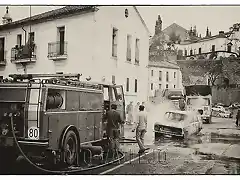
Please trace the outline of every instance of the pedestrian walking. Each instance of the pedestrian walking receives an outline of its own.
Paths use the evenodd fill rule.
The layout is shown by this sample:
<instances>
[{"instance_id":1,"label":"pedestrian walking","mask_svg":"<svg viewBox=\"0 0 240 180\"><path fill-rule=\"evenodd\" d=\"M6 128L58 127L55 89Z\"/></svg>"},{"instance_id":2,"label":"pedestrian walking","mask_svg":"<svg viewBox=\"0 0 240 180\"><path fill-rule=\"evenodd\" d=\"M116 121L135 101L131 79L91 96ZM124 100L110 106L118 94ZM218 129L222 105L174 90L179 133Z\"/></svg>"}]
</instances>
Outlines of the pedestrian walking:
<instances>
[{"instance_id":1,"label":"pedestrian walking","mask_svg":"<svg viewBox=\"0 0 240 180\"><path fill-rule=\"evenodd\" d=\"M123 119L121 117L120 113L115 110L117 110L117 106L116 104L112 104L111 106L111 110L108 111L106 116L107 118L107 135L109 140L110 148L110 149L113 153L114 150L115 152L118 151L119 147L120 130L120 126L125 123Z\"/></svg>"},{"instance_id":2,"label":"pedestrian walking","mask_svg":"<svg viewBox=\"0 0 240 180\"><path fill-rule=\"evenodd\" d=\"M138 144L139 148L140 149L138 153L141 154L139 153L144 153L145 151L149 149L144 146L144 138L145 134L147 131L147 116L146 112L144 112L145 107L142 105L139 106L139 111L136 116L136 140Z\"/></svg>"},{"instance_id":3,"label":"pedestrian walking","mask_svg":"<svg viewBox=\"0 0 240 180\"><path fill-rule=\"evenodd\" d=\"M129 105L127 107L127 112L126 110L127 116L127 123L132 125L133 123L133 102L131 101Z\"/></svg>"},{"instance_id":4,"label":"pedestrian walking","mask_svg":"<svg viewBox=\"0 0 240 180\"><path fill-rule=\"evenodd\" d=\"M239 126L240 114L240 110L238 110L236 117L236 126Z\"/></svg>"}]
</instances>

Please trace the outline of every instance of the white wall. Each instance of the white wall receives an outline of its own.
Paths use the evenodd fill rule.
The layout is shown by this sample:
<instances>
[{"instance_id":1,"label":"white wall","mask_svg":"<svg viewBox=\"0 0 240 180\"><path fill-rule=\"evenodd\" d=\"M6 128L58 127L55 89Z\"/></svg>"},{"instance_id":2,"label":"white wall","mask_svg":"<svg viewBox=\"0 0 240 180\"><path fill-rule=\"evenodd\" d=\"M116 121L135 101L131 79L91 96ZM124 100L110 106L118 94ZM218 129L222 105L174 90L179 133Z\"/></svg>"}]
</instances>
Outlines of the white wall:
<instances>
[{"instance_id":1,"label":"white wall","mask_svg":"<svg viewBox=\"0 0 240 180\"><path fill-rule=\"evenodd\" d=\"M124 89L126 89L126 82L128 77L130 81L130 88L129 92L126 92L127 101L134 101L134 102L147 100L147 85L148 81L147 76L147 68L149 53L149 38L147 32L139 18L136 12L132 7L111 7L107 6L105 7L101 7L100 10L96 13L97 29L100 34L99 35L97 40L98 44L96 50L96 55L95 59L98 59L97 62L106 61L106 65L110 65L101 69L103 74L111 79L112 75L116 75L116 84L124 84ZM118 28L118 43L117 58L112 58L112 34L113 28ZM132 36L132 49L131 47L132 58L131 63L127 62L126 56L127 50L127 36L128 34ZM135 59L135 44L136 38L140 39L140 65L134 65ZM138 93L134 93L134 82L136 78L138 81ZM102 42L108 41L106 48L102 49ZM128 19L125 16L125 9L127 8L129 13ZM98 62L96 66L101 66Z\"/></svg>"},{"instance_id":2,"label":"white wall","mask_svg":"<svg viewBox=\"0 0 240 180\"><path fill-rule=\"evenodd\" d=\"M168 89L173 89L175 84L175 88L178 89L182 89L182 76L181 71L177 69L173 69L157 67L149 67L149 86L148 85L149 91L149 96L153 96L155 91L159 89L159 84L161 84L161 90L166 89L166 84L168 84ZM159 77L159 71L162 71L162 79L160 82ZM166 78L166 72L170 73L169 74L169 80L167 83ZM153 88L151 91L151 83L153 83ZM176 72L176 78L174 78L174 72ZM152 74L152 69L153 71L153 77Z\"/></svg>"},{"instance_id":3,"label":"white wall","mask_svg":"<svg viewBox=\"0 0 240 180\"><path fill-rule=\"evenodd\" d=\"M97 12L74 16L62 19L58 19L31 26L31 31L35 33L35 43L37 47L36 51L37 59L36 63L32 63L27 66L27 73L54 73L58 72L71 73L82 73L84 79L89 76L91 76L93 81L101 81L103 76L105 76L107 81L111 82L112 75L115 75L117 84L123 84L125 90L126 84L126 79L130 78L130 92L126 92L126 100L143 101L147 100L147 93L148 73L147 66L149 54L149 39L148 34L139 17L133 7L127 6L129 7L118 6L120 7L102 6ZM7 64L5 68L1 67L0 70L0 76L6 77L11 73L24 73L22 65L17 65L11 62L11 48L15 46L17 42L17 34L22 34L24 43L24 32L21 28L17 28L4 32L0 32L0 37L5 37L5 48L7 51ZM68 43L67 48L68 59L55 62L48 59L48 42L57 42L57 27L65 25L65 39ZM117 59L112 57L112 32L113 27L118 28L118 55ZM127 34L132 35L132 63L126 62L127 38ZM140 39L140 65L135 65L135 42L136 38ZM136 78L138 81L138 92L134 93L134 82ZM129 12L129 17L125 19L125 9L127 8ZM29 33L29 27L24 27L25 28Z\"/></svg>"},{"instance_id":4,"label":"white wall","mask_svg":"<svg viewBox=\"0 0 240 180\"><path fill-rule=\"evenodd\" d=\"M226 38L220 38L219 36L219 38L204 40L195 43L185 44L176 44L176 46L178 49L183 51L183 55L185 55L185 48L187 51L187 55L190 55L190 51L192 48L193 52L193 56L195 54L199 54L199 48L201 48L201 52L204 53L211 52L212 50L212 45L215 45L215 51L227 51L227 44L231 41ZM234 52L238 53L239 51L239 46L240 44L238 40L233 40L236 39L236 38L240 39L240 32L236 32L229 38L232 38L233 39L232 43L233 45L231 51ZM230 56L230 54L228 53L220 53L219 56L226 57Z\"/></svg>"}]
</instances>

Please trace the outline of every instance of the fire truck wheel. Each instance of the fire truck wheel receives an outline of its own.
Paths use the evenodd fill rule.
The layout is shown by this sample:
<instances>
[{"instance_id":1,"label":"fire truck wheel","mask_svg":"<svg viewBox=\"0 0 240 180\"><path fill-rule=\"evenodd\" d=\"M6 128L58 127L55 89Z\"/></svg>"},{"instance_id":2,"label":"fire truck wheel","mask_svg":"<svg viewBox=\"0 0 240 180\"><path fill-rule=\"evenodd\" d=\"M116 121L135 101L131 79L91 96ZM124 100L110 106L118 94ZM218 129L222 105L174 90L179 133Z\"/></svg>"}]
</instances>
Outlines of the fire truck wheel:
<instances>
[{"instance_id":1,"label":"fire truck wheel","mask_svg":"<svg viewBox=\"0 0 240 180\"><path fill-rule=\"evenodd\" d=\"M71 130L69 130L66 135L64 139L63 147L65 154L65 159L64 159L67 164L68 165L72 165L76 162L77 158L78 148L79 147L78 144L78 140L77 136L75 132Z\"/></svg>"}]
</instances>

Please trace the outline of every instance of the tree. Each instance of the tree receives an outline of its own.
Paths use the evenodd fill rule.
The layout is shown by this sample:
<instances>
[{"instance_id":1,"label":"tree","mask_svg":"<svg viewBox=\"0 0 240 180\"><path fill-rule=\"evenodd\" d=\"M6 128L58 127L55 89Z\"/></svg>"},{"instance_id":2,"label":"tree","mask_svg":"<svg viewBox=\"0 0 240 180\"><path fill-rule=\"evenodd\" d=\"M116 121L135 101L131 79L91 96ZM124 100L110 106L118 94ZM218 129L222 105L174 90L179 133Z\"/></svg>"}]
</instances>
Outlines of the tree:
<instances>
[{"instance_id":1,"label":"tree","mask_svg":"<svg viewBox=\"0 0 240 180\"><path fill-rule=\"evenodd\" d=\"M189 81L189 78L186 77L191 76L197 76L199 77L208 76L210 83L214 86L217 79L219 79L222 75L222 70L223 64L222 66L222 61L218 60L192 60L190 61L186 61L183 63L178 62L178 63L181 68L183 76L183 81L184 79L188 81Z\"/></svg>"}]
</instances>

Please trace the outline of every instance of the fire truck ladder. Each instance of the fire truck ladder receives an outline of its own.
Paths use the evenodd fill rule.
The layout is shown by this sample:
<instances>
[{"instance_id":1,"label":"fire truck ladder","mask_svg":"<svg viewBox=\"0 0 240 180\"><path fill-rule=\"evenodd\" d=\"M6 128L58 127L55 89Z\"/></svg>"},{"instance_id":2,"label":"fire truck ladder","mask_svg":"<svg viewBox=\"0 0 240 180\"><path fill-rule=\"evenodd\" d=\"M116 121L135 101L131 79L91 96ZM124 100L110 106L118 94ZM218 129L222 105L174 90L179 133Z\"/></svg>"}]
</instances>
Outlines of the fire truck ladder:
<instances>
[{"instance_id":1,"label":"fire truck ladder","mask_svg":"<svg viewBox=\"0 0 240 180\"><path fill-rule=\"evenodd\" d=\"M69 73L71 74L10 74L9 77L13 78L15 80L27 80L25 79L30 80L36 79L51 78L63 78L67 79L68 77L68 79L73 78L77 78L78 81L82 75L83 74L73 74Z\"/></svg>"},{"instance_id":2,"label":"fire truck ladder","mask_svg":"<svg viewBox=\"0 0 240 180\"><path fill-rule=\"evenodd\" d=\"M32 84L30 80L28 83L27 88L28 95L29 97L29 101L26 102L26 106L25 106L28 111L27 110L28 122L28 129L32 127L39 128L40 124L39 121L40 123L40 109L42 104L41 99L42 99L41 97L42 93L41 92L43 84L43 81L39 79L38 78L39 83L35 84ZM37 137L30 137L32 138L36 138L40 136L35 136ZM34 135L36 135L35 133Z\"/></svg>"}]
</instances>

